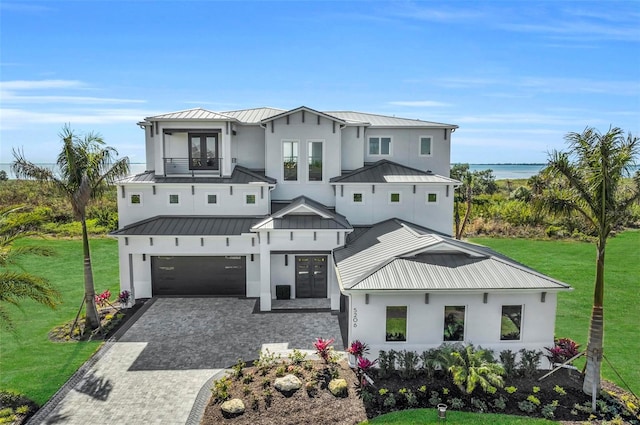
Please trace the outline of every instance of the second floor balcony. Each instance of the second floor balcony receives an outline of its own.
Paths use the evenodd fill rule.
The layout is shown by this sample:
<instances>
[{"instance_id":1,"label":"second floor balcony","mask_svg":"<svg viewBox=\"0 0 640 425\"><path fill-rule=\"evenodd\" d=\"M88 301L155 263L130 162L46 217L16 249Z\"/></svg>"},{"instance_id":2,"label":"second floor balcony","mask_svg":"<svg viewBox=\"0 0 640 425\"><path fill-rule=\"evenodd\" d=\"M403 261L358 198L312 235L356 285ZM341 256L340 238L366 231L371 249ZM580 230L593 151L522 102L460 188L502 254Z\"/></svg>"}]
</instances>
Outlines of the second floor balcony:
<instances>
[{"instance_id":1,"label":"second floor balcony","mask_svg":"<svg viewBox=\"0 0 640 425\"><path fill-rule=\"evenodd\" d=\"M199 176L221 176L221 170L222 158L196 158L174 157L164 157L164 176L173 175L187 175L192 177Z\"/></svg>"}]
</instances>

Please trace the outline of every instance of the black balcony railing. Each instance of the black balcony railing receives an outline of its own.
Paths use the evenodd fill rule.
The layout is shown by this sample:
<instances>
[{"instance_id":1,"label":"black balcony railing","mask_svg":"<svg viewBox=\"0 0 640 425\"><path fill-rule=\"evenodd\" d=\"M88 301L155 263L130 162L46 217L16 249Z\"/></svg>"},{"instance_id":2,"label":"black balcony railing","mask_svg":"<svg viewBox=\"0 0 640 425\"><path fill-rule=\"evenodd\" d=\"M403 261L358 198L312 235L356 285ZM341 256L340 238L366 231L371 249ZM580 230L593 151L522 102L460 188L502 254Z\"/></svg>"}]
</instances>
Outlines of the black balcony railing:
<instances>
[{"instance_id":1,"label":"black balcony railing","mask_svg":"<svg viewBox=\"0 0 640 425\"><path fill-rule=\"evenodd\" d=\"M197 175L212 175L219 176L221 171L221 164L222 158L207 158L203 159L199 158L177 158L164 158L164 176L171 175L190 175L194 177Z\"/></svg>"}]
</instances>

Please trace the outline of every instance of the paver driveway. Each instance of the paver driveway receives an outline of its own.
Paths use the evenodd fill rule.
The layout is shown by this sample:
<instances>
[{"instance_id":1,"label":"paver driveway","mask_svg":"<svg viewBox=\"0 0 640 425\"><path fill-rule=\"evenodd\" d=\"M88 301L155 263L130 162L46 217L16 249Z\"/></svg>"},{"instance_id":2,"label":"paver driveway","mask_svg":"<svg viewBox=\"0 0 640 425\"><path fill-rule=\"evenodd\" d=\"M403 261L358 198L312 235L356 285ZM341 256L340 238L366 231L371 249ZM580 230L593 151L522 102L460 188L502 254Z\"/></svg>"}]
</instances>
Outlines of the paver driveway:
<instances>
[{"instance_id":1,"label":"paver driveway","mask_svg":"<svg viewBox=\"0 0 640 425\"><path fill-rule=\"evenodd\" d=\"M108 343L96 362L91 362L67 384L68 391L60 393L31 420L28 424L76 424L99 423L161 424L185 424L200 390L213 375L233 364L239 357L248 360L255 359L260 349L267 343L272 347L310 349L315 337L332 338L342 342L337 316L324 312L254 313L255 300L228 298L158 298L116 342Z\"/></svg>"}]
</instances>

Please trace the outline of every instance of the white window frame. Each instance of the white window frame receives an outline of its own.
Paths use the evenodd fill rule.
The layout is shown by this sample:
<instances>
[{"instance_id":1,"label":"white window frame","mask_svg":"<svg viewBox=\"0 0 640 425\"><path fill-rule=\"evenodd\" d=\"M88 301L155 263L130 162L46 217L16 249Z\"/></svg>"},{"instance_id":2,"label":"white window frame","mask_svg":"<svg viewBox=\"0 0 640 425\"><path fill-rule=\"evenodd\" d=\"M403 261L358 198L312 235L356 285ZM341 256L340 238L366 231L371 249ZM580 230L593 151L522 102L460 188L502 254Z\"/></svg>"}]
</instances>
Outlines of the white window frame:
<instances>
[{"instance_id":1,"label":"white window frame","mask_svg":"<svg viewBox=\"0 0 640 425\"><path fill-rule=\"evenodd\" d=\"M388 204L391 205L398 205L402 204L402 197L403 199L402 192L400 191L389 191L388 194ZM398 201L396 202L392 201L392 195L393 195L396 194L398 195Z\"/></svg>"},{"instance_id":2,"label":"white window frame","mask_svg":"<svg viewBox=\"0 0 640 425\"><path fill-rule=\"evenodd\" d=\"M220 193L218 192L209 192L205 193L205 200L204 198L205 205L210 206L219 205L220 203ZM216 202L214 203L209 203L209 196L212 196L210 195L215 195L216 197Z\"/></svg>"},{"instance_id":3,"label":"white window frame","mask_svg":"<svg viewBox=\"0 0 640 425\"><path fill-rule=\"evenodd\" d=\"M181 203L181 197L179 193L169 193L167 198L167 202L169 206L179 206ZM178 203L172 203L171 201L171 197L173 196L177 196Z\"/></svg>"},{"instance_id":4,"label":"white window frame","mask_svg":"<svg viewBox=\"0 0 640 425\"><path fill-rule=\"evenodd\" d=\"M385 326L384 333L384 342L394 344L405 344L409 342L409 319L410 315L409 313L410 307L407 303L406 305L385 305L385 318L384 322ZM387 315L387 307L406 307L405 337L405 341L391 341L387 340L386 335L387 327L386 329Z\"/></svg>"},{"instance_id":5,"label":"white window frame","mask_svg":"<svg viewBox=\"0 0 640 425\"><path fill-rule=\"evenodd\" d=\"M439 204L439 200L440 196L439 192L435 191L427 191L425 194L425 203L428 205L435 205ZM429 195L435 195L436 197L436 201L432 202L429 201Z\"/></svg>"},{"instance_id":6,"label":"white window frame","mask_svg":"<svg viewBox=\"0 0 640 425\"><path fill-rule=\"evenodd\" d=\"M432 157L433 155L433 150L434 146L433 141L433 137L428 135L422 135L424 136L419 136L418 145L419 156L424 157ZM428 154L423 154L422 151L422 139L429 139L430 141L430 153Z\"/></svg>"},{"instance_id":7,"label":"white window frame","mask_svg":"<svg viewBox=\"0 0 640 425\"><path fill-rule=\"evenodd\" d=\"M467 304L457 305L451 305L445 304L443 307L443 323L442 330L443 328L442 337L442 343L449 343L462 342L466 341L467 333L467 317L469 308ZM444 322L446 319L446 315L444 315L447 307L460 307L464 307L463 330L463 339L460 341L446 341L444 337Z\"/></svg>"},{"instance_id":8,"label":"white window frame","mask_svg":"<svg viewBox=\"0 0 640 425\"><path fill-rule=\"evenodd\" d=\"M500 343L509 343L513 342L518 343L524 341L524 327L525 319L524 321L525 311L525 304L516 304L518 303L510 304L500 304L500 321L498 335L498 339ZM502 330L501 332L502 324L502 311L504 306L520 306L520 320L519 339L502 339Z\"/></svg>"},{"instance_id":9,"label":"white window frame","mask_svg":"<svg viewBox=\"0 0 640 425\"><path fill-rule=\"evenodd\" d=\"M366 202L365 192L363 191L354 191L352 192L351 193L350 200L351 204L358 205L364 205ZM356 194L360 194L362 198L362 201L360 202L355 201L354 198L354 197Z\"/></svg>"},{"instance_id":10,"label":"white window frame","mask_svg":"<svg viewBox=\"0 0 640 425\"><path fill-rule=\"evenodd\" d=\"M393 137L389 135L376 135L372 136L368 136L367 141L366 147L368 156L383 157L388 157L393 155ZM379 139L378 153L371 153L370 145L372 137ZM382 138L389 138L389 153L385 154L381 153L382 151Z\"/></svg>"},{"instance_id":11,"label":"white window frame","mask_svg":"<svg viewBox=\"0 0 640 425\"><path fill-rule=\"evenodd\" d=\"M254 206L258 205L258 194L254 192L245 192L243 195L243 201L245 206ZM254 198L254 203L249 203L247 197L249 196L253 196Z\"/></svg>"},{"instance_id":12,"label":"white window frame","mask_svg":"<svg viewBox=\"0 0 640 425\"><path fill-rule=\"evenodd\" d=\"M143 194L139 192L133 192L128 194L128 204L131 206L139 206L143 205ZM134 203L132 202L132 198L133 196L137 196L139 197L139 201L138 203Z\"/></svg>"},{"instance_id":13,"label":"white window frame","mask_svg":"<svg viewBox=\"0 0 640 425\"><path fill-rule=\"evenodd\" d=\"M325 157L326 159L325 150L325 145L326 147L325 139L308 139L306 142L306 152L305 159L306 157L305 165L306 177L306 181L310 184L320 184L324 183L325 179L325 173L326 175L325 169L326 164ZM309 173L310 169L309 164L310 155L311 153L309 149L309 144L313 142L314 143L322 143L322 176L321 180L309 180Z\"/></svg>"},{"instance_id":14,"label":"white window frame","mask_svg":"<svg viewBox=\"0 0 640 425\"><path fill-rule=\"evenodd\" d=\"M299 139L281 139L281 146L280 165L282 168L282 184L300 184L301 180L301 162L300 164L301 156L301 144ZM284 152L284 143L297 143L297 167L296 180L285 180L284 161L285 157Z\"/></svg>"}]
</instances>

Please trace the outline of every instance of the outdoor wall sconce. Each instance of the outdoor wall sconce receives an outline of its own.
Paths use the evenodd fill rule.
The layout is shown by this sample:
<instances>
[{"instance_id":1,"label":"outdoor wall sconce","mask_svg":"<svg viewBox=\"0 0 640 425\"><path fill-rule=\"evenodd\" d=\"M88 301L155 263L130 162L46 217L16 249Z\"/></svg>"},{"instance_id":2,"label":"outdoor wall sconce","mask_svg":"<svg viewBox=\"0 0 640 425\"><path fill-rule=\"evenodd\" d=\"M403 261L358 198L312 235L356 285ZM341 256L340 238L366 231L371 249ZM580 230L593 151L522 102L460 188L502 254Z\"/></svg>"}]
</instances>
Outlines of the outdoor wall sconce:
<instances>
[{"instance_id":1,"label":"outdoor wall sconce","mask_svg":"<svg viewBox=\"0 0 640 425\"><path fill-rule=\"evenodd\" d=\"M546 299L546 294L547 294L546 292L542 292L541 295L541 303L545 303Z\"/></svg>"},{"instance_id":2,"label":"outdoor wall sconce","mask_svg":"<svg viewBox=\"0 0 640 425\"><path fill-rule=\"evenodd\" d=\"M483 296L483 303L485 303L485 305L488 301L488 293L484 293Z\"/></svg>"},{"instance_id":3,"label":"outdoor wall sconce","mask_svg":"<svg viewBox=\"0 0 640 425\"><path fill-rule=\"evenodd\" d=\"M250 259L251 262L255 261L254 260L254 254L251 254Z\"/></svg>"},{"instance_id":4,"label":"outdoor wall sconce","mask_svg":"<svg viewBox=\"0 0 640 425\"><path fill-rule=\"evenodd\" d=\"M369 304L369 294L365 294L365 304Z\"/></svg>"},{"instance_id":5,"label":"outdoor wall sconce","mask_svg":"<svg viewBox=\"0 0 640 425\"><path fill-rule=\"evenodd\" d=\"M429 293L425 293L424 303L427 304L429 304Z\"/></svg>"},{"instance_id":6,"label":"outdoor wall sconce","mask_svg":"<svg viewBox=\"0 0 640 425\"><path fill-rule=\"evenodd\" d=\"M438 422L446 422L446 415L447 405L441 403L437 405L438 417Z\"/></svg>"},{"instance_id":7,"label":"outdoor wall sconce","mask_svg":"<svg viewBox=\"0 0 640 425\"><path fill-rule=\"evenodd\" d=\"M284 256L284 262L285 266L288 266L288 256L286 253Z\"/></svg>"},{"instance_id":8,"label":"outdoor wall sconce","mask_svg":"<svg viewBox=\"0 0 640 425\"><path fill-rule=\"evenodd\" d=\"M145 261L146 261L146 254L142 254L142 260Z\"/></svg>"}]
</instances>

